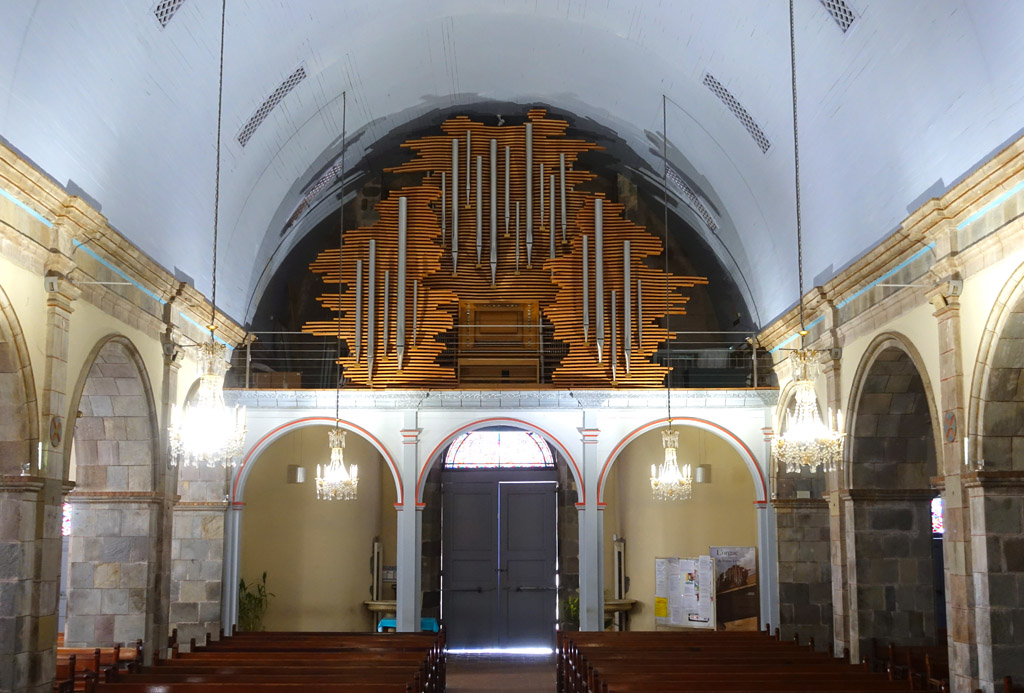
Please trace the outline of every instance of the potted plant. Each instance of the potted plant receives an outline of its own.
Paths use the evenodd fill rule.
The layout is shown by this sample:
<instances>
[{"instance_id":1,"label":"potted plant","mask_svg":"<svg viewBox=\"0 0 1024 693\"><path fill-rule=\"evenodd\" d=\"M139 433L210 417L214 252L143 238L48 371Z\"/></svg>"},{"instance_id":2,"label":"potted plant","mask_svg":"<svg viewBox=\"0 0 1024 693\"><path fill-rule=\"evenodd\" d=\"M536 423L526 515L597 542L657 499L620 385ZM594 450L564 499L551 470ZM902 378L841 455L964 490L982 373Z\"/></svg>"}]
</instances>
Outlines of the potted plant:
<instances>
[{"instance_id":1,"label":"potted plant","mask_svg":"<svg viewBox=\"0 0 1024 693\"><path fill-rule=\"evenodd\" d=\"M580 608L578 595L572 593L562 601L561 608L561 628L564 630L575 631L579 630L580 617L579 608Z\"/></svg>"},{"instance_id":2,"label":"potted plant","mask_svg":"<svg viewBox=\"0 0 1024 693\"><path fill-rule=\"evenodd\" d=\"M275 596L273 593L268 593L266 585L267 574L264 570L260 581L255 582L250 590L244 579L240 579L238 602L238 631L253 632L262 630L263 619L269 604L269 598Z\"/></svg>"}]
</instances>

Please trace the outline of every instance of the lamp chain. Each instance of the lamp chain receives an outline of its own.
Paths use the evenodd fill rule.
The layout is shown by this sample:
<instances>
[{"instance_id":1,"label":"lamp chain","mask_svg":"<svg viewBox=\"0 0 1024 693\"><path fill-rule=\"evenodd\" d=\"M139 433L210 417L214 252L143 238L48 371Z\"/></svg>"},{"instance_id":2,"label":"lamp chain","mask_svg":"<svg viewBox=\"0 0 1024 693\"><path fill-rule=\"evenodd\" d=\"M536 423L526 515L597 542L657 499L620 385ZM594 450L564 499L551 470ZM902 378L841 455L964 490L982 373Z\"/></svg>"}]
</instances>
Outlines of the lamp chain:
<instances>
[{"instance_id":1,"label":"lamp chain","mask_svg":"<svg viewBox=\"0 0 1024 693\"><path fill-rule=\"evenodd\" d=\"M211 310L211 319L209 327L212 341L215 327L217 280L217 259L218 237L219 207L219 190L221 167L221 143L224 61L224 55L226 8L226 0L222 0L222 16L220 41L218 100L217 119L215 191L213 235L212 274Z\"/></svg>"},{"instance_id":2,"label":"lamp chain","mask_svg":"<svg viewBox=\"0 0 1024 693\"><path fill-rule=\"evenodd\" d=\"M340 395L342 372L341 362L342 316L341 304L342 292L342 246L344 230L344 212L345 200L344 193L346 170L345 166L347 103L347 91L342 94L343 105L342 122L340 189L341 206L339 217L339 245L338 268L338 302L336 358L336 391L335 426L339 428Z\"/></svg>"},{"instance_id":3,"label":"lamp chain","mask_svg":"<svg viewBox=\"0 0 1024 693\"><path fill-rule=\"evenodd\" d=\"M668 259L669 250L668 217L668 170L667 147L667 97L663 92L663 182L664 246L665 300L666 309L665 320L667 334L666 349L666 355L668 370L666 375L667 393L667 403L668 425L670 429L672 421L671 412L671 376L672 370L671 357L672 349L671 345L672 339L669 316L670 304L669 264Z\"/></svg>"},{"instance_id":4,"label":"lamp chain","mask_svg":"<svg viewBox=\"0 0 1024 693\"><path fill-rule=\"evenodd\" d=\"M801 349L803 346L806 329L804 324L802 237L800 192L798 124L796 70L794 16L794 2L790 0L789 5L789 17L791 60L791 73L793 116L795 179L796 222L798 261L798 282L799 292L798 299L801 330Z\"/></svg>"}]
</instances>

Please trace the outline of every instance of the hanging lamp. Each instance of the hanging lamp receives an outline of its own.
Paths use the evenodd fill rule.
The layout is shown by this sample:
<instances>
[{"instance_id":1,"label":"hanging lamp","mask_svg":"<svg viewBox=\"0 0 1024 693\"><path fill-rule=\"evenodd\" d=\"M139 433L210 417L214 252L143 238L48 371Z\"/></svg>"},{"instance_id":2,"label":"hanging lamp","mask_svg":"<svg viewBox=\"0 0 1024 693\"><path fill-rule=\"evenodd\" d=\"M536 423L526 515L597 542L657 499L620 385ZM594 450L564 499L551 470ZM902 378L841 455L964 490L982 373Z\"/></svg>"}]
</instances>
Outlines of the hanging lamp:
<instances>
[{"instance_id":1,"label":"hanging lamp","mask_svg":"<svg viewBox=\"0 0 1024 693\"><path fill-rule=\"evenodd\" d=\"M778 465L790 473L799 473L804 470L815 472L820 467L826 472L835 470L842 461L844 438L841 412L837 410L835 419L829 409L827 424L822 421L814 383L819 371L819 352L805 347L806 328L804 319L803 296L802 234L801 219L797 103L794 15L793 0L789 4L795 173L796 227L797 234L800 334L800 348L789 354L795 385L795 410L787 414L782 433L772 439L772 451Z\"/></svg>"},{"instance_id":2,"label":"hanging lamp","mask_svg":"<svg viewBox=\"0 0 1024 693\"><path fill-rule=\"evenodd\" d=\"M344 458L344 450L347 432L340 427L340 393L342 378L341 358L342 320L341 300L342 292L342 245L344 230L344 203L346 127L347 107L347 92L342 92L343 104L341 153L340 190L341 207L339 223L338 278L338 293L337 342L335 359L336 369L336 394L335 427L327 433L331 454L329 463L325 465L317 465L316 486L316 495L318 500L353 500L357 497L358 477L358 468L355 463L346 469Z\"/></svg>"},{"instance_id":3,"label":"hanging lamp","mask_svg":"<svg viewBox=\"0 0 1024 693\"><path fill-rule=\"evenodd\" d=\"M664 460L660 465L652 463L650 481L653 495L656 500L678 501L692 498L692 471L690 463L684 464L681 471L677 461L678 431L672 428L671 403L671 331L667 333L666 356L670 368L666 376L667 414L668 428L662 431L662 439L664 451ZM664 223L664 263L666 302L665 320L667 329L669 320L668 227L668 204L667 119L667 98L663 93L663 189Z\"/></svg>"},{"instance_id":4,"label":"hanging lamp","mask_svg":"<svg viewBox=\"0 0 1024 693\"><path fill-rule=\"evenodd\" d=\"M246 412L244 407L228 407L224 401L223 392L224 376L228 367L226 344L215 339L217 259L221 154L221 132L224 62L224 40L226 9L226 0L222 0L222 17L220 39L216 164L213 231L211 313L209 326L209 341L197 346L197 360L199 375L199 387L194 398L182 408L175 405L169 430L171 463L195 467L234 466L242 450L246 431Z\"/></svg>"}]
</instances>

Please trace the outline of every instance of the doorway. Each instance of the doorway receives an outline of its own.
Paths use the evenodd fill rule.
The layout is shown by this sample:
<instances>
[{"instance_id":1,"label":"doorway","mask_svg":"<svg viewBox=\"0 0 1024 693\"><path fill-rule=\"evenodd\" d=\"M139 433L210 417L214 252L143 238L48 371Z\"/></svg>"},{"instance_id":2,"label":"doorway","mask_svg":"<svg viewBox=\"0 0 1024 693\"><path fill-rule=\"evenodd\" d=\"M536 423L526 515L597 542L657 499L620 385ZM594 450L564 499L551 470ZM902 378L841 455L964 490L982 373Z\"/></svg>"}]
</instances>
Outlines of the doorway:
<instances>
[{"instance_id":1,"label":"doorway","mask_svg":"<svg viewBox=\"0 0 1024 693\"><path fill-rule=\"evenodd\" d=\"M442 616L446 624L450 648L459 649L553 647L556 617L557 587L557 470L553 469L446 470L442 477Z\"/></svg>"}]
</instances>

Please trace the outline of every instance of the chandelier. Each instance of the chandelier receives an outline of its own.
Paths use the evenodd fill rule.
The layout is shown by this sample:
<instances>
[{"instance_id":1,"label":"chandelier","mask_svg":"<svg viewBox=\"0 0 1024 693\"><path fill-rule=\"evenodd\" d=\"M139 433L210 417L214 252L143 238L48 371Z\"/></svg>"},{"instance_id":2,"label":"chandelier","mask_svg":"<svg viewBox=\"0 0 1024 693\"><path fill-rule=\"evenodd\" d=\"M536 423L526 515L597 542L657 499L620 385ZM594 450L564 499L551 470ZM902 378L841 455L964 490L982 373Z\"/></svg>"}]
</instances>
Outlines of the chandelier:
<instances>
[{"instance_id":1,"label":"chandelier","mask_svg":"<svg viewBox=\"0 0 1024 693\"><path fill-rule=\"evenodd\" d=\"M331 451L330 463L326 465L317 465L316 492L318 500L354 500L357 494L358 476L358 466L352 463L347 471L344 462L344 452L346 432L340 428L340 392L342 381L341 359L342 321L341 309L342 277L342 248L344 228L344 198L346 125L347 107L347 92L342 93L342 123L340 189L339 198L342 202L339 223L338 284L338 317L337 342L335 358L336 369L336 395L335 428L328 432L329 443Z\"/></svg>"},{"instance_id":2,"label":"chandelier","mask_svg":"<svg viewBox=\"0 0 1024 693\"><path fill-rule=\"evenodd\" d=\"M804 348L804 340L808 332L804 321L802 245L800 192L795 43L793 12L793 0L789 2L791 58L791 77L793 104L794 154L799 306L801 348L792 352L790 356L795 384L795 410L791 413L787 413L784 432L772 440L772 451L778 465L784 464L787 472L798 473L805 469L813 473L820 467L827 472L835 470L842 460L844 438L841 413L837 411L834 429L832 411L828 411L828 425L822 422L814 386L814 379L818 373L818 351Z\"/></svg>"},{"instance_id":3,"label":"chandelier","mask_svg":"<svg viewBox=\"0 0 1024 693\"><path fill-rule=\"evenodd\" d=\"M222 2L222 16L220 40L217 135L212 256L211 320L209 326L209 342L198 346L197 358L200 374L199 389L194 400L186 404L183 413L175 406L169 431L170 450L173 464L180 462L188 466L230 466L235 463L242 449L246 432L245 420L246 416L245 408L227 408L223 398L224 375L228 367L225 345L217 343L214 336L216 315L216 269L218 233L222 101L223 97L224 37L226 2Z\"/></svg>"},{"instance_id":4,"label":"chandelier","mask_svg":"<svg viewBox=\"0 0 1024 693\"><path fill-rule=\"evenodd\" d=\"M352 464L346 472L343 456L346 436L346 431L336 427L328 433L331 455L330 463L326 465L317 465L316 487L317 499L322 500L352 500L356 498L358 481L358 465Z\"/></svg>"},{"instance_id":5,"label":"chandelier","mask_svg":"<svg viewBox=\"0 0 1024 693\"><path fill-rule=\"evenodd\" d=\"M805 469L813 473L820 467L827 472L836 470L842 458L844 437L841 411L837 411L833 429L833 415L829 409L827 426L821 419L814 387L814 378L817 372L817 351L802 349L792 352L790 357L793 367L796 384L794 393L795 407L792 412L787 412L784 432L772 440L772 451L779 465L784 464L787 473L799 473Z\"/></svg>"},{"instance_id":6,"label":"chandelier","mask_svg":"<svg viewBox=\"0 0 1024 693\"><path fill-rule=\"evenodd\" d=\"M213 467L219 464L233 465L242 451L246 430L246 410L237 406L230 408L224 403L223 392L224 375L228 367L225 346L212 340L198 346L199 386L194 399L180 409L176 404L172 411L172 422L169 432L169 437L172 460L193 467L202 466Z\"/></svg>"},{"instance_id":7,"label":"chandelier","mask_svg":"<svg viewBox=\"0 0 1024 693\"><path fill-rule=\"evenodd\" d=\"M692 472L690 463L684 464L681 472L677 460L678 432L670 427L662 432L662 436L664 448L664 461L661 465L651 464L651 487L656 500L678 501L690 499L692 494Z\"/></svg>"}]
</instances>

